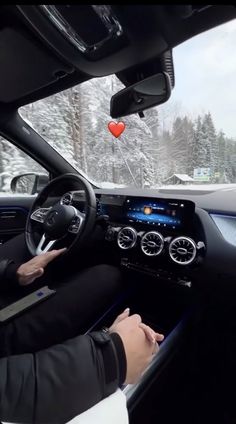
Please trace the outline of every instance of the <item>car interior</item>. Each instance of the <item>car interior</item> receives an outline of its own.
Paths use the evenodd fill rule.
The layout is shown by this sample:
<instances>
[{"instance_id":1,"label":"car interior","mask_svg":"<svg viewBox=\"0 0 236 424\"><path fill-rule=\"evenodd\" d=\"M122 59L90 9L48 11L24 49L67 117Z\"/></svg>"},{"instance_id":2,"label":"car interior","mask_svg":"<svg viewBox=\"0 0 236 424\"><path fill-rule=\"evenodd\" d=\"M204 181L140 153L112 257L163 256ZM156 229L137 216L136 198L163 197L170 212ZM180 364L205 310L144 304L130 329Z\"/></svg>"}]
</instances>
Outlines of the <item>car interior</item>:
<instances>
[{"instance_id":1,"label":"car interior","mask_svg":"<svg viewBox=\"0 0 236 424\"><path fill-rule=\"evenodd\" d=\"M235 5L119 5L1 5L0 32L1 65L0 70L0 135L30 156L48 171L48 177L38 174L32 178L34 186L30 194L22 196L17 193L18 178L12 179L12 195L3 194L0 198L0 239L14 258L14 238L24 233L28 252L33 256L67 245L69 251L62 260L67 264L63 274L97 264L106 263L116 265L123 271L123 292L102 316L94 316L91 307L91 317L84 332L110 325L118 313L129 305L132 313L140 314L144 322L166 336L157 355L137 384L122 387L127 399L130 424L153 423L163 424L175 422L183 424L218 423L236 424L235 400L236 314L235 264L236 250L236 188L221 190L214 189L162 188L156 189L132 187L101 188L80 173L42 138L18 112L19 108L94 78L115 74L125 87L121 96L115 95L111 102L111 118L118 118L133 113L142 114L144 109L167 101L175 84L175 76L172 49L193 37L236 18ZM141 81L152 79L155 75L162 75L165 88L162 95L157 94L150 100L133 104L129 96ZM55 223L54 218L57 214L61 219Z\"/></svg>"}]
</instances>

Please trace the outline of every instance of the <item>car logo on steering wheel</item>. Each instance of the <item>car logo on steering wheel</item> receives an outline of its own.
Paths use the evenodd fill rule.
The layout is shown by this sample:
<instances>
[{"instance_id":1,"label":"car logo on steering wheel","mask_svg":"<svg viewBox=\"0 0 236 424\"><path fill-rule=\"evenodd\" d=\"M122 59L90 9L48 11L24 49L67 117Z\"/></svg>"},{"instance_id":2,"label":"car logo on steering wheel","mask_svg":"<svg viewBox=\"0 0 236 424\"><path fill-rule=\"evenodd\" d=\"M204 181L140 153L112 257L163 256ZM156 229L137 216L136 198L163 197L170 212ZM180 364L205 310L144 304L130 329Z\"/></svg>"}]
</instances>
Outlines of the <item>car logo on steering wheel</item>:
<instances>
[{"instance_id":1,"label":"car logo on steering wheel","mask_svg":"<svg viewBox=\"0 0 236 424\"><path fill-rule=\"evenodd\" d=\"M47 222L46 222L48 226L52 226L54 225L56 221L56 217L58 214L58 212L54 211L50 213L47 219Z\"/></svg>"}]
</instances>

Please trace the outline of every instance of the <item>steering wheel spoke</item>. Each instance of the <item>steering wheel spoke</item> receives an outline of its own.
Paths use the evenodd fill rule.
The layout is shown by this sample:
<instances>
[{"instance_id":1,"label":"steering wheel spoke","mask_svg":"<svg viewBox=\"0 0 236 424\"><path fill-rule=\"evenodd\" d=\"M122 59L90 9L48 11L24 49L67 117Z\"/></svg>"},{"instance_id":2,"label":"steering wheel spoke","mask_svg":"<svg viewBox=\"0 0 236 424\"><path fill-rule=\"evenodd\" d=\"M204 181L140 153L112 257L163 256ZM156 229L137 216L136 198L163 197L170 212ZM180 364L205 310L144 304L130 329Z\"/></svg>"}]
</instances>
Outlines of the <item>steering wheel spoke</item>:
<instances>
[{"instance_id":1,"label":"steering wheel spoke","mask_svg":"<svg viewBox=\"0 0 236 424\"><path fill-rule=\"evenodd\" d=\"M56 242L58 240L50 240L47 242L46 243L46 238L45 234L43 234L37 247L36 248L36 255L39 255L48 252L53 246Z\"/></svg>"},{"instance_id":2,"label":"steering wheel spoke","mask_svg":"<svg viewBox=\"0 0 236 424\"><path fill-rule=\"evenodd\" d=\"M43 224L46 216L48 212L51 208L51 207L49 208L39 208L37 209L31 214L30 219L39 223Z\"/></svg>"}]
</instances>

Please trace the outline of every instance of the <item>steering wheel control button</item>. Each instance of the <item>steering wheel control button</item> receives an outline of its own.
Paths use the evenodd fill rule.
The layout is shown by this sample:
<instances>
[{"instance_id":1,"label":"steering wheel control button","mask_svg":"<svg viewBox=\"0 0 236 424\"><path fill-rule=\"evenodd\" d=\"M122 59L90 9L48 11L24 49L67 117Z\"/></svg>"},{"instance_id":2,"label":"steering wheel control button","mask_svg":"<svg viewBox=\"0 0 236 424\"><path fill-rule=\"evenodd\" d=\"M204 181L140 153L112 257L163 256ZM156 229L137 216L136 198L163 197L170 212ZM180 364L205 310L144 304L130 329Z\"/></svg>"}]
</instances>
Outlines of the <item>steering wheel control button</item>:
<instances>
[{"instance_id":1,"label":"steering wheel control button","mask_svg":"<svg viewBox=\"0 0 236 424\"><path fill-rule=\"evenodd\" d=\"M81 218L78 216L77 216L72 219L71 224L68 229L69 232L72 233L77 234L79 231L81 224Z\"/></svg>"},{"instance_id":2,"label":"steering wheel control button","mask_svg":"<svg viewBox=\"0 0 236 424\"><path fill-rule=\"evenodd\" d=\"M32 213L30 218L35 221L39 222L40 223L44 223L45 218L47 214L51 208L40 208L36 210Z\"/></svg>"}]
</instances>

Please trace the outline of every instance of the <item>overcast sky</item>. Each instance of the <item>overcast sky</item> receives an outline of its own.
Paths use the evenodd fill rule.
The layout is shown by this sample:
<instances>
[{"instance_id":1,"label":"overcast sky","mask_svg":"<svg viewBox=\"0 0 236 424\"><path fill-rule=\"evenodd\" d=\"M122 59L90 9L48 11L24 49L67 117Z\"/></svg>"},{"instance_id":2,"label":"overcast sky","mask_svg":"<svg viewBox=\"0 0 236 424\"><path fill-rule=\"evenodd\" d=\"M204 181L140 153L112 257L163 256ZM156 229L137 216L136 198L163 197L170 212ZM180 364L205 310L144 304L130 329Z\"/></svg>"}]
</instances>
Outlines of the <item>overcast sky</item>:
<instances>
[{"instance_id":1,"label":"overcast sky","mask_svg":"<svg viewBox=\"0 0 236 424\"><path fill-rule=\"evenodd\" d=\"M171 98L164 106L171 107L178 103L178 108L183 114L187 114L194 117L199 113L211 112L217 130L223 129L227 137L236 137L236 19L226 24L220 26L195 37L179 46L175 48L173 52L176 82Z\"/></svg>"}]
</instances>

